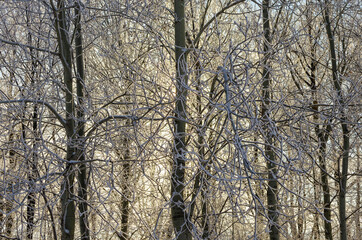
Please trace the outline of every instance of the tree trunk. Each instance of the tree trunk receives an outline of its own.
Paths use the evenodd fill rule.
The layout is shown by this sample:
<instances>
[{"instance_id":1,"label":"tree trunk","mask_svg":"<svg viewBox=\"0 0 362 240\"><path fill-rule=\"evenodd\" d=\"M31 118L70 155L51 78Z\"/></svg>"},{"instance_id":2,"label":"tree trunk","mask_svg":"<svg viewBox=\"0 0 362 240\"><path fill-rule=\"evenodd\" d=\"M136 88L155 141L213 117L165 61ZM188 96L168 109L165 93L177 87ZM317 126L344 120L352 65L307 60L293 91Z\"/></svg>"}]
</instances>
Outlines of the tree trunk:
<instances>
[{"instance_id":1,"label":"tree trunk","mask_svg":"<svg viewBox=\"0 0 362 240\"><path fill-rule=\"evenodd\" d=\"M269 234L270 240L279 240L278 219L278 201L277 196L278 192L277 175L277 167L275 163L276 158L273 149L273 137L271 132L269 128L272 127L269 122L270 116L269 110L271 99L271 94L270 89L271 85L270 66L268 62L270 55L270 50L271 38L270 33L269 10L269 0L263 0L262 7L263 22L264 42L264 49L263 72L262 105L262 118L264 131L266 132L265 149L265 153L267 160L268 177L268 181L267 198L268 208Z\"/></svg>"},{"instance_id":2,"label":"tree trunk","mask_svg":"<svg viewBox=\"0 0 362 240\"><path fill-rule=\"evenodd\" d=\"M78 196L80 200L79 205L79 222L81 238L82 240L86 240L90 239L89 232L89 214L87 208L87 188L88 184L87 179L87 166L85 162L85 131L84 127L85 123L84 116L84 92L85 76L84 72L83 51L82 35L81 18L81 14L79 2L75 0L75 14L76 18L75 29L75 39L76 61L76 76L77 98L78 102L77 115L77 135L76 137L78 141L78 148L77 153L78 159L81 163L79 165L78 180L79 188L78 192Z\"/></svg>"},{"instance_id":3,"label":"tree trunk","mask_svg":"<svg viewBox=\"0 0 362 240\"><path fill-rule=\"evenodd\" d=\"M183 194L185 182L184 183L186 148L186 108L187 82L186 55L186 42L185 19L185 0L174 0L175 20L175 43L176 77L176 102L175 111L174 134L174 153L171 177L171 215L176 238L178 240L191 240L191 235L189 223L188 224L189 219L184 200L184 194Z\"/></svg>"},{"instance_id":4,"label":"tree trunk","mask_svg":"<svg viewBox=\"0 0 362 240\"><path fill-rule=\"evenodd\" d=\"M361 232L361 226L360 217L361 213L360 208L362 207L361 202L361 189L360 182L357 178L357 194L356 205L356 209L360 209L355 212L355 228L356 226L355 236L360 236ZM360 161L357 161L357 173L361 173L360 165ZM359 149L361 148L357 148L357 158L361 159L360 158L360 156Z\"/></svg>"},{"instance_id":5,"label":"tree trunk","mask_svg":"<svg viewBox=\"0 0 362 240\"><path fill-rule=\"evenodd\" d=\"M318 160L320 168L320 172L321 180L323 195L323 202L324 224L325 238L328 240L332 240L333 236L332 234L331 213L331 201L329 185L328 180L328 176L326 160L326 150L327 142L329 137L329 133L331 125L328 122L326 127L321 129L318 122L319 120L319 112L317 92L316 72L317 68L316 53L315 45L312 39L312 27L309 23L310 44L312 45L311 55L312 61L310 65L310 74L306 73L309 76L313 102L312 108L314 112L313 118L316 123L315 130L315 134L317 135L318 143Z\"/></svg>"},{"instance_id":6,"label":"tree trunk","mask_svg":"<svg viewBox=\"0 0 362 240\"><path fill-rule=\"evenodd\" d=\"M61 232L62 240L74 240L75 222L75 214L74 191L74 178L75 176L73 163L71 161L77 160L77 146L75 126L74 116L75 116L73 92L72 79L72 64L71 47L69 39L66 15L65 4L65 0L57 0L57 8L52 3L55 19L55 25L57 36L60 57L63 67L63 76L65 88L65 98L66 102L65 106L66 110L66 134L67 138L66 159L67 161L65 170L63 174L64 178L61 189L62 193L61 200L61 207L62 211L61 218Z\"/></svg>"},{"instance_id":7,"label":"tree trunk","mask_svg":"<svg viewBox=\"0 0 362 240\"><path fill-rule=\"evenodd\" d=\"M38 159L37 149L38 145L37 141L38 135L38 121L37 123L38 115L38 108L37 104L34 104L32 120L33 120L32 131L33 129L32 157L30 157L27 164L28 168L28 173L29 193L27 197L27 211L26 215L27 229L26 231L27 239L33 239L34 225L35 210L36 200L36 195L34 191L35 187L35 182L37 171L37 166L36 166ZM31 70L30 79L32 88L35 90L36 67L37 65L36 60L36 56L34 56L33 49L29 49L30 53L31 61ZM30 29L29 9L26 7L26 20L28 29ZM32 44L32 34L28 31L28 45L31 46Z\"/></svg>"},{"instance_id":8,"label":"tree trunk","mask_svg":"<svg viewBox=\"0 0 362 240\"><path fill-rule=\"evenodd\" d=\"M326 0L325 3L323 12L326 30L329 42L329 47L331 59L332 67L332 77L334 88L337 94L337 101L339 108L340 118L341 127L343 136L342 139L343 142L342 147L342 172L339 176L339 209L340 231L340 240L347 240L346 209L347 176L348 172L349 152L350 147L349 132L347 122L347 118L345 114L345 105L342 93L341 85L341 81L338 75L339 75L337 64L337 59L334 38L335 37L332 28L328 9L330 1Z\"/></svg>"},{"instance_id":9,"label":"tree trunk","mask_svg":"<svg viewBox=\"0 0 362 240\"><path fill-rule=\"evenodd\" d=\"M123 140L123 146L124 150L123 159L123 170L122 168L124 178L122 180L122 193L123 195L121 201L121 233L120 240L128 240L129 238L128 230L129 214L129 200L130 194L129 185L130 187L129 179L131 167L130 162L130 141L128 137L129 136L125 136ZM127 125L131 124L129 120L127 120Z\"/></svg>"}]
</instances>

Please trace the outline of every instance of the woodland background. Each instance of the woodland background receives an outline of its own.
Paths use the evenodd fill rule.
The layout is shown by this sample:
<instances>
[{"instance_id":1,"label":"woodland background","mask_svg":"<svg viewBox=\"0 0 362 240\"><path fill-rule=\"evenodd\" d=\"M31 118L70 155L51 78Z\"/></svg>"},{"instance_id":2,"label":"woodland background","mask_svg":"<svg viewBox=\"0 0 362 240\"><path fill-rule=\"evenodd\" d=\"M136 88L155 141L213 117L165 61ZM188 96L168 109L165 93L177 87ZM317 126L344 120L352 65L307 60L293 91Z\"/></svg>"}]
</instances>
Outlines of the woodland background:
<instances>
[{"instance_id":1,"label":"woodland background","mask_svg":"<svg viewBox=\"0 0 362 240\"><path fill-rule=\"evenodd\" d=\"M5 239L234 239L358 239L361 235L361 67L361 2L354 0L187 0L162 1L150 0L33 0L5 0L0 5L0 238Z\"/></svg>"}]
</instances>

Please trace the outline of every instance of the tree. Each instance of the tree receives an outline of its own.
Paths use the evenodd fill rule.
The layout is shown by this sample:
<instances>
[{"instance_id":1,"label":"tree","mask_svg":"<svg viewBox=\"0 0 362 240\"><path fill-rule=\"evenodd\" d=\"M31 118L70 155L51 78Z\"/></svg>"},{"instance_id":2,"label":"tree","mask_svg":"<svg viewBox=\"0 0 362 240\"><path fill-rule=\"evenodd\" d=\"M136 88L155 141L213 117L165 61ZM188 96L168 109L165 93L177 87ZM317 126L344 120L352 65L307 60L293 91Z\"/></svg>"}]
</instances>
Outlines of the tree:
<instances>
[{"instance_id":1,"label":"tree","mask_svg":"<svg viewBox=\"0 0 362 240\"><path fill-rule=\"evenodd\" d=\"M50 0L46 1L4 1L0 8L0 157L0 238L39 239L238 239L335 239L339 233L344 238L358 236L360 201L359 194L360 108L359 23L357 1L247 1L241 0L109 1Z\"/></svg>"}]
</instances>

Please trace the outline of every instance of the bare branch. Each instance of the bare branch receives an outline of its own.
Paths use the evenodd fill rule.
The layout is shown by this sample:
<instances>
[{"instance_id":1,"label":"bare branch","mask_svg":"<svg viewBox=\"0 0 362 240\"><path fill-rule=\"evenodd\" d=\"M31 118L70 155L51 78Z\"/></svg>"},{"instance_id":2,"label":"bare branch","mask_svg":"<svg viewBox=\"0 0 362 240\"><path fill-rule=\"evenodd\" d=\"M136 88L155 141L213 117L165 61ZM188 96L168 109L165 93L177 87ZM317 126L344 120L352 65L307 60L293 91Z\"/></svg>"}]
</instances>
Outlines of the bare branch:
<instances>
[{"instance_id":1,"label":"bare branch","mask_svg":"<svg viewBox=\"0 0 362 240\"><path fill-rule=\"evenodd\" d=\"M24 99L20 99L22 100L14 100L0 101L0 104L17 103L36 103L45 105L55 116L59 121L64 128L66 127L66 122L60 114L56 111L54 107L53 107L48 103L44 101L40 100Z\"/></svg>"},{"instance_id":2,"label":"bare branch","mask_svg":"<svg viewBox=\"0 0 362 240\"><path fill-rule=\"evenodd\" d=\"M22 47L24 48L28 48L30 49L39 51L44 52L50 53L54 55L59 55L59 53L51 51L51 50L35 47L27 44L24 44L17 42L10 41L0 38L0 42L11 45L16 46Z\"/></svg>"}]
</instances>

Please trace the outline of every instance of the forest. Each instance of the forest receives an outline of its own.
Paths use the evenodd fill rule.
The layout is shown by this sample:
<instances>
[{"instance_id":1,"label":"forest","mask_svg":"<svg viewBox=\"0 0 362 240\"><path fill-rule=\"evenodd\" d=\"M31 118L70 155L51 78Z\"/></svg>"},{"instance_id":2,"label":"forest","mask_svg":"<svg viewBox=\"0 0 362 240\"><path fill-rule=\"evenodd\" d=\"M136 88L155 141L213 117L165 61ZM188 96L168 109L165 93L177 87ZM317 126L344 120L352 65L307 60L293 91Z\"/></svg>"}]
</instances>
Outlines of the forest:
<instances>
[{"instance_id":1,"label":"forest","mask_svg":"<svg viewBox=\"0 0 362 240\"><path fill-rule=\"evenodd\" d=\"M359 240L362 234L361 167L362 68L361 64L362 28L360 1L355 0L98 0L3 0L0 4L0 239L79 240L146 240L282 240Z\"/></svg>"}]
</instances>

